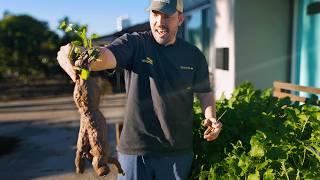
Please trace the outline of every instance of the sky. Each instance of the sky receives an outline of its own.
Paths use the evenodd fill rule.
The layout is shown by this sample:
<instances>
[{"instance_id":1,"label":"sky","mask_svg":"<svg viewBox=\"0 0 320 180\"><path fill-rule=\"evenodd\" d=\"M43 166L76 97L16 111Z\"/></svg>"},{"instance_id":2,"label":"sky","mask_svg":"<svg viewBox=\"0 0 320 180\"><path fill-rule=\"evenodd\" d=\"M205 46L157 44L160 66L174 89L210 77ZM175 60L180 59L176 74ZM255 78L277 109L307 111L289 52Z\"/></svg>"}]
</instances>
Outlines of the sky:
<instances>
[{"instance_id":1,"label":"sky","mask_svg":"<svg viewBox=\"0 0 320 180\"><path fill-rule=\"evenodd\" d=\"M89 28L89 34L94 33L101 35L106 35L116 31L116 19L120 16L129 16L132 25L148 21L149 14L146 10L149 4L149 0L0 0L0 19L3 19L3 14L6 10L15 15L25 14L30 15L38 20L48 22L50 29L59 32L57 29L59 20L60 20L67 16L71 22L75 22L81 24L87 24Z\"/></svg>"}]
</instances>

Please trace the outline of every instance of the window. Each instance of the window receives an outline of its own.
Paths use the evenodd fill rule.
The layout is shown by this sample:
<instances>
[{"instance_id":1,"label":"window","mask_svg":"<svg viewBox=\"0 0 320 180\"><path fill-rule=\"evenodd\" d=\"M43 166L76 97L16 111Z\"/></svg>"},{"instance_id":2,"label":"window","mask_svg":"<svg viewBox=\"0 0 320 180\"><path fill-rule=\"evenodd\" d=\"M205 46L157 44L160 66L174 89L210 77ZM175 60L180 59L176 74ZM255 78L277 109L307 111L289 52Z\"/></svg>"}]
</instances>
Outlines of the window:
<instances>
[{"instance_id":1,"label":"window","mask_svg":"<svg viewBox=\"0 0 320 180\"><path fill-rule=\"evenodd\" d=\"M210 68L211 64L211 61L209 60L210 40L211 37L210 34L212 27L212 17L211 13L210 8L204 8L200 9L194 10L189 13L186 14L184 36L187 41L193 44L201 50L205 56L208 62Z\"/></svg>"}]
</instances>

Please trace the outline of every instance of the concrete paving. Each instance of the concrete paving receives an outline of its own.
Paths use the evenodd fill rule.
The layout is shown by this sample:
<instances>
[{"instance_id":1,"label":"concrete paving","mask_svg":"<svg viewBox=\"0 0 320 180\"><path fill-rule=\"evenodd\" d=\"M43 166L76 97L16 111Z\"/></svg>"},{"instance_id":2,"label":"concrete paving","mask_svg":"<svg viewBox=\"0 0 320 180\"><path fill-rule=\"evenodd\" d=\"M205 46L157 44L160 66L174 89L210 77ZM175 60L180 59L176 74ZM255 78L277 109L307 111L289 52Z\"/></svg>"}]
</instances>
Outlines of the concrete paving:
<instances>
[{"instance_id":1,"label":"concrete paving","mask_svg":"<svg viewBox=\"0 0 320 180\"><path fill-rule=\"evenodd\" d=\"M116 179L117 175L116 169L111 165L112 172L107 176L103 177L98 177L93 171L89 162L86 165L86 170L84 174L75 174L74 161L79 125L79 116L71 95L69 96L16 101L4 102L0 102L0 137L14 137L18 139L18 144L13 148L9 154L0 155L0 179L6 180L7 179L92 179ZM112 156L116 156L115 133L115 129L112 122L122 120L124 108L124 93L117 95L108 95L104 96L101 102L101 110L105 116L108 124L109 137L109 141L111 145ZM0 142L0 149L6 148Z\"/></svg>"}]
</instances>

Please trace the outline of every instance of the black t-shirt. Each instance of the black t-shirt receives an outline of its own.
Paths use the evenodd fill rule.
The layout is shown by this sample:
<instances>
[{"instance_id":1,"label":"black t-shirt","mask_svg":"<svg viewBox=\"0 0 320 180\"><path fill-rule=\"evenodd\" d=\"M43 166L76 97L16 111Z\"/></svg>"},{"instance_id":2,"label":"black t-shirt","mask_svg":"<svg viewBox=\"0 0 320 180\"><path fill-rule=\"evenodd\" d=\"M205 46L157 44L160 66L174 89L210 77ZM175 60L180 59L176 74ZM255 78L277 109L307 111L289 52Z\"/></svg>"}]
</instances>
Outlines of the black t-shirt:
<instances>
[{"instance_id":1,"label":"black t-shirt","mask_svg":"<svg viewBox=\"0 0 320 180\"><path fill-rule=\"evenodd\" d=\"M194 92L211 92L209 81L208 66L204 56L196 47L178 38L174 44L167 46L160 45L153 38L151 31L138 33L126 34L117 39L107 47L115 54L117 62L117 68L123 68L125 72L125 79L127 98L124 125L121 135L118 150L123 153L130 154L151 154L190 151L192 151L193 105L193 96Z\"/></svg>"}]
</instances>

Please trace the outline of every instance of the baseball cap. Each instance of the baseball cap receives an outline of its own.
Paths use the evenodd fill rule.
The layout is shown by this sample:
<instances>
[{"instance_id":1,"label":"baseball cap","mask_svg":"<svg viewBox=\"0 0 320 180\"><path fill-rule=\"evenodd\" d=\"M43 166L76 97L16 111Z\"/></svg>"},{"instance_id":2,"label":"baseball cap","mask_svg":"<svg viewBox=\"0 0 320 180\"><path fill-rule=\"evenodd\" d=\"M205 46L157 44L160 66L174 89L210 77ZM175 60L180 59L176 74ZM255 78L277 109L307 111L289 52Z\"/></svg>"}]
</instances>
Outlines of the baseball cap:
<instances>
[{"instance_id":1,"label":"baseball cap","mask_svg":"<svg viewBox=\"0 0 320 180\"><path fill-rule=\"evenodd\" d=\"M151 11L153 10L161 12L165 14L170 15L174 14L176 11L183 12L183 0L151 0L151 3L148 9L146 10Z\"/></svg>"}]
</instances>

